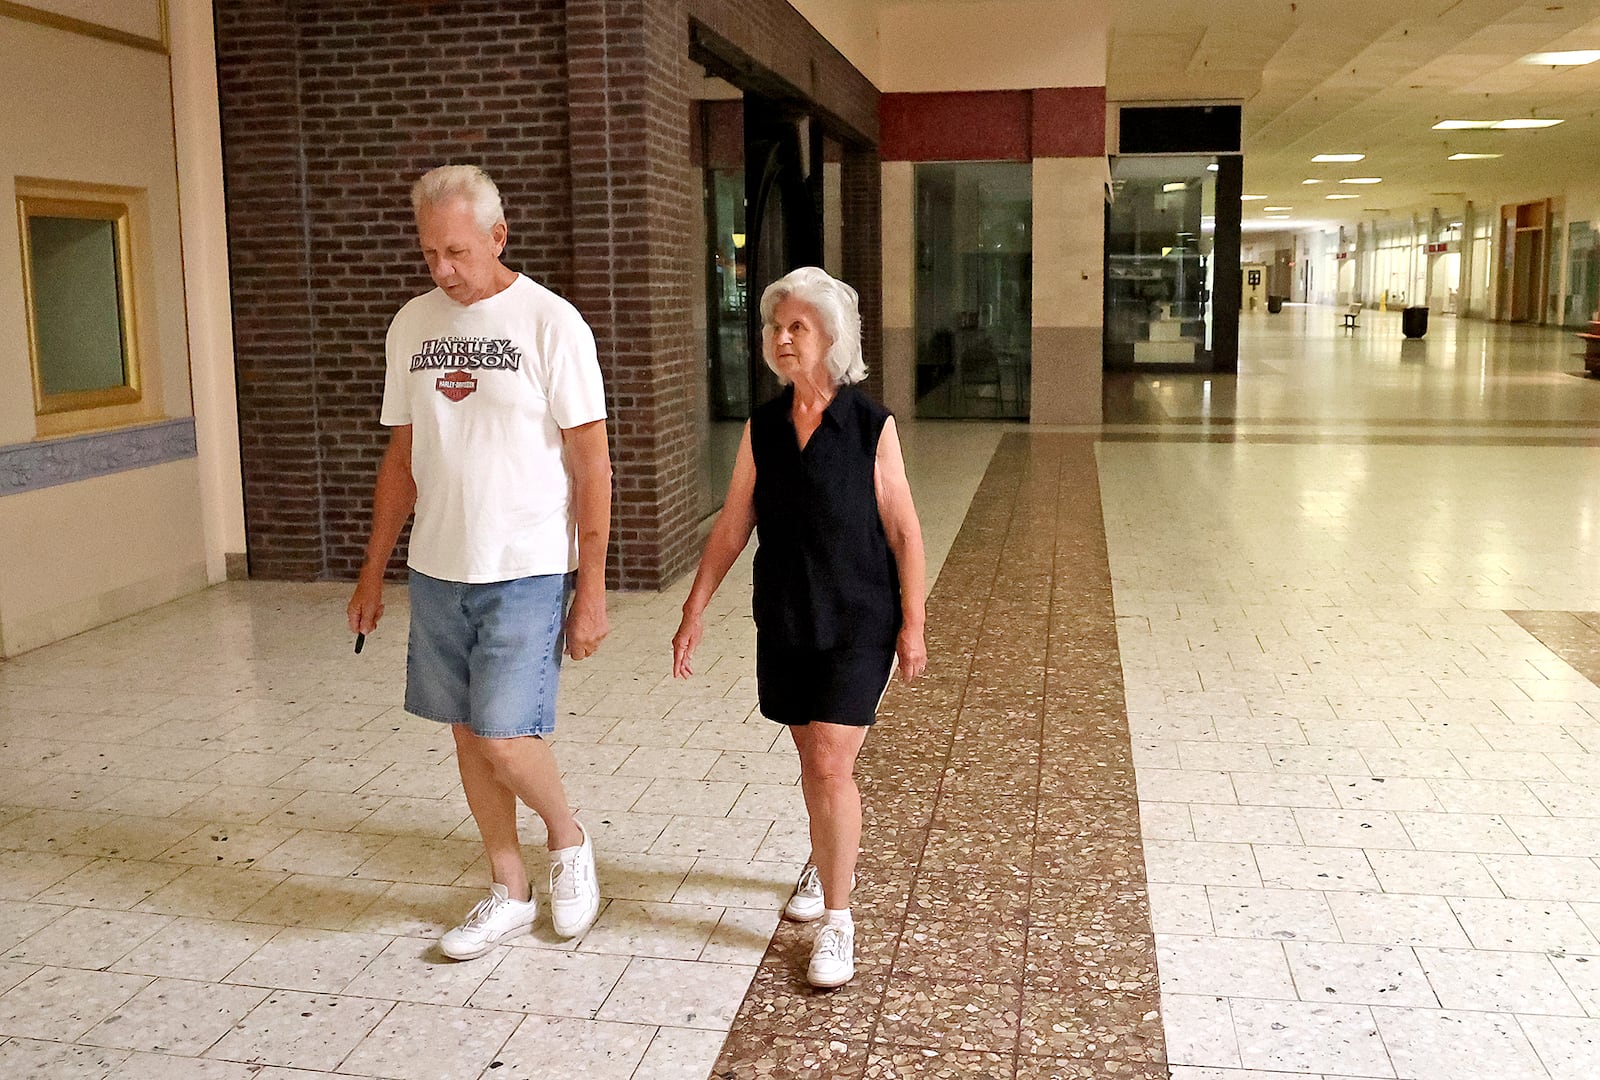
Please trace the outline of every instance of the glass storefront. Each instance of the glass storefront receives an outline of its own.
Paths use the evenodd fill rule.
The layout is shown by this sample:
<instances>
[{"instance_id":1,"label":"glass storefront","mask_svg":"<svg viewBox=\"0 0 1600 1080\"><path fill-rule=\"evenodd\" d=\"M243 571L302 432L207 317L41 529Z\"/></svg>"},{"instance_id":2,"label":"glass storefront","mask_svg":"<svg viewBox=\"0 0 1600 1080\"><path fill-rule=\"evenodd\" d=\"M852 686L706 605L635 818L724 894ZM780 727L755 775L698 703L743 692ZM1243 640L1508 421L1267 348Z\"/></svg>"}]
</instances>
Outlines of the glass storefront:
<instances>
[{"instance_id":1,"label":"glass storefront","mask_svg":"<svg viewBox=\"0 0 1600 1080\"><path fill-rule=\"evenodd\" d=\"M1564 316L1563 322L1569 327L1584 328L1591 321L1600 317L1600 236L1588 221L1573 221L1568 228L1568 266Z\"/></svg>"},{"instance_id":2,"label":"glass storefront","mask_svg":"<svg viewBox=\"0 0 1600 1080\"><path fill-rule=\"evenodd\" d=\"M712 418L716 420L745 419L750 415L750 356L748 348L747 311L748 300L745 222L745 178L743 169L706 171L706 195L711 238L708 313L709 388Z\"/></svg>"},{"instance_id":3,"label":"glass storefront","mask_svg":"<svg viewBox=\"0 0 1600 1080\"><path fill-rule=\"evenodd\" d=\"M1105 359L1107 368L1210 368L1212 357L1216 178L1216 157L1122 157L1115 158L1112 169L1114 199L1107 210L1106 251Z\"/></svg>"},{"instance_id":4,"label":"glass storefront","mask_svg":"<svg viewBox=\"0 0 1600 1080\"><path fill-rule=\"evenodd\" d=\"M1032 168L1028 163L968 162L924 164L916 166L915 272L916 414L919 418L958 419L1028 419L1030 402L1032 318Z\"/></svg>"}]
</instances>

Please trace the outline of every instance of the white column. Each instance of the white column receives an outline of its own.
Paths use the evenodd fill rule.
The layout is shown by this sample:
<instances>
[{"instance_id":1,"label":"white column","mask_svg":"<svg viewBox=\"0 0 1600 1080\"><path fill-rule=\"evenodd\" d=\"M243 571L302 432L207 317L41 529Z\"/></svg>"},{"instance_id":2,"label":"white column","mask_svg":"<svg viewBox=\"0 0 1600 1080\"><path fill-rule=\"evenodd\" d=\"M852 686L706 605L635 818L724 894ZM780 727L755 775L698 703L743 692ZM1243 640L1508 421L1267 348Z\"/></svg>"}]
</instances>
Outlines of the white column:
<instances>
[{"instance_id":1,"label":"white column","mask_svg":"<svg viewBox=\"0 0 1600 1080\"><path fill-rule=\"evenodd\" d=\"M223 174L211 4L202 0L175 0L169 7L170 56L191 374L208 579L215 584L228 576L229 555L241 571L246 547L235 383Z\"/></svg>"}]
</instances>

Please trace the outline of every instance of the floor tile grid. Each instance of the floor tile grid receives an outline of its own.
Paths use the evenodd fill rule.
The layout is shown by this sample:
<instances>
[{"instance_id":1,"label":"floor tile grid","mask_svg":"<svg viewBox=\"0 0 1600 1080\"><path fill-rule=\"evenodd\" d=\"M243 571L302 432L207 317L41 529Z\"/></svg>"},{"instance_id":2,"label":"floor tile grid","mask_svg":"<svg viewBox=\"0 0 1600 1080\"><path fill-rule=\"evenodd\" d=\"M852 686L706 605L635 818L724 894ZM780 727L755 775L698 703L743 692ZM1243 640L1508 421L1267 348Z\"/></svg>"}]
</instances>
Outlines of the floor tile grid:
<instances>
[{"instance_id":1,"label":"floor tile grid","mask_svg":"<svg viewBox=\"0 0 1600 1080\"><path fill-rule=\"evenodd\" d=\"M971 1076L1104 1075L1165 1077L1155 999L1154 965L1114 647L1115 642L1091 441L1016 436L1001 443L930 601L930 625L969 627L957 672L969 675L961 692L930 679L911 693L891 692L860 767L869 824L863 845L863 889L857 891L858 977L846 990L819 995L801 982L809 932L782 927L743 1005L715 1076L780 1075ZM1120 845L1097 839L1114 794L1121 795ZM1099 763L1084 773L1081 762L1102 757L1122 761L1120 782L1108 780ZM1069 642L1067 663L1051 662L1051 641ZM1043 752L1047 729L1073 739ZM1086 617L1098 612L1099 634L1084 633ZM1051 594L1059 588L1063 606L1051 621ZM915 825L906 829L871 825L886 819ZM955 734L929 745L929 735L944 728ZM1087 754L1085 732L1104 733Z\"/></svg>"},{"instance_id":2,"label":"floor tile grid","mask_svg":"<svg viewBox=\"0 0 1600 1080\"><path fill-rule=\"evenodd\" d=\"M403 589L390 590L387 622L358 658L342 628L346 585L249 582L220 587L0 664L0 742L11 757L0 776L0 936L0 985L0 1076L103 1066L126 1076L225 1075L345 1066L393 1076L516 1075L673 1078L707 1075L807 848L794 751L780 729L755 715L747 556L712 606L694 680L668 679L669 643L690 578L662 594L611 594L613 633L599 656L564 669L556 752L571 794L597 838L604 909L595 927L578 942L556 942L544 927L473 964L443 964L431 942L480 897L485 871L442 728L400 713L406 607ZM999 433L986 425L929 425L907 432L908 464L924 515L931 575L936 573ZM186 987L202 987L220 1003L263 997L233 1028L221 1014L185 1020ZM182 1036L170 1053L102 1047L113 1030ZM355 1045L329 1043L321 1016L344 1005ZM432 1050L407 1045L407 1031L475 1030L473 1039L436 1038ZM544 835L535 818L523 815L530 859Z\"/></svg>"},{"instance_id":3,"label":"floor tile grid","mask_svg":"<svg viewBox=\"0 0 1600 1080\"><path fill-rule=\"evenodd\" d=\"M70 894L50 895L48 899L69 903L98 905L114 891L121 889L124 895L115 902L125 907L134 904L170 909L171 913L112 912L110 920L113 924L135 920L147 920L149 925L97 927L107 920L91 907L49 907L37 904L26 906L32 911L46 910L63 913L55 922L59 928L47 939L51 927L41 927L13 921L13 926L25 927L27 931L16 936L28 939L10 952L14 962L49 960L58 964L67 956L62 949L77 949L81 955L79 962L92 966L128 967L123 953L136 954L142 946L141 941L150 941L152 932L159 938L161 927L187 921L179 915L192 896L177 893L169 903L159 899L174 877L203 872L218 873L212 867L224 862L236 861L242 866L235 873L265 878L263 894L276 895L284 886L301 881L308 886L275 908L259 908L242 913L237 909L225 913L227 918L245 917L256 921L249 924L207 921L203 928L213 934L219 930L246 935L248 944L232 962L213 966L208 977L246 985L254 983L287 991L309 992L314 989L349 995L346 999L352 1001L364 993L387 998L392 1005L394 993L404 998L420 994L430 1003L448 1010L447 1001L466 1006L475 985L504 978L506 962L526 950L502 950L506 955L487 959L469 968L464 965L454 970L471 971L476 977L469 986L465 982L452 988L410 987L396 985L406 978L386 969L382 977L372 982L380 955L407 940L390 936L397 931L430 938L468 907L476 895L475 881L481 874L481 867L473 867L479 858L477 840L448 841L451 850L448 855L439 848L447 841L384 835L370 837L344 832L373 811L369 805L356 813L353 819L329 826L327 821L318 822L328 827L317 829L255 829L251 826L206 825L202 820L185 821L151 849L139 853L140 860L117 860L103 857L117 854L117 849L106 849L105 845L124 842L116 837L106 839L103 832L118 825L115 814L92 814L77 822L81 830L71 835L87 835L92 843L84 855L53 854L51 850L58 846L50 841L55 825L72 825L76 819L45 821L34 841L17 831L8 838L9 855L15 858L33 855L77 861L60 867L60 873L50 875L50 880L39 879L35 884L48 889L62 890L61 880L69 884L91 871L99 872L99 879L74 888ZM759 950L752 953L748 942L750 934L759 934L763 945L770 930L770 922L760 927L745 917L750 900L732 896L707 898L725 899L735 906L693 908L682 902L686 897L673 894L698 887L702 893L716 893L716 877L709 877L697 887L694 867L701 861L691 856L685 860L688 879L679 871L676 879L682 884L659 898L663 901L680 901L669 906L691 913L723 914L722 923L737 933L718 944L717 918L707 919L702 939L695 943L685 942L690 951L686 959L693 960L703 953L713 954L724 962L704 965L706 970L718 969L737 979L735 994L742 991ZM793 870L788 858L803 858L803 853L794 856L784 853L773 855L780 860L778 873L760 875L763 904L781 903L782 882L792 880ZM604 919L580 944L585 952L595 947L597 960L606 962L603 953L630 952L633 943L626 934L609 945L599 942L608 932ZM351 873L360 876L376 855L394 845L409 845L402 856L391 860L391 865L372 878L372 889L359 889L363 882L348 880ZM16 688L27 685L28 672L25 665L17 682L8 682L7 721L23 716L22 724L28 724L27 717L34 715L25 700L30 693ZM382 915L373 917L379 925L401 917L403 927L382 926L370 927L371 920L366 913L384 905L386 897L405 887L416 889L431 888L444 895L405 899L396 895L393 906L386 906ZM308 1058L292 1048L281 1047L267 1052L287 1055L276 1060L276 1064L312 1063L332 1067L338 1061L313 1053ZM302 863L289 868L298 872L291 874L281 869L269 872L252 868L272 863L275 854L285 854L292 848L294 857ZM172 842L179 847L190 834L203 841L192 859L186 859L172 851L162 852ZM686 978L686 971L664 969L645 973L679 985L694 981ZM328 905L327 887L333 887L335 897L341 889L358 888L350 897L353 902ZM170 942L161 958L134 962L131 966L141 968L154 963L159 970L171 965ZM227 860L211 852L228 843L246 843L246 848ZM436 868L413 886L416 868L415 857ZM697 921L664 913L656 921L669 927ZM398 967L431 970L431 966L418 963L426 957L413 955ZM717 1047L708 1044L695 1048L694 1053L703 1055L707 1069ZM37 819L42 812L24 809L11 822L24 824L29 817ZM293 931L299 934L310 930L323 940L295 940L285 937ZM651 935L642 955L650 956L663 935ZM753 818L749 821L766 836L772 822ZM436 736L439 730L431 725L415 725L420 734ZM417 898L426 901L426 911L419 913L408 909ZM621 991L627 989L628 975L610 981ZM725 1025L732 1012L732 1003L709 1011L713 1015L726 1008ZM441 796L443 791L431 790L406 796L416 802L415 795ZM412 952L426 954L425 943L412 941ZM616 885L615 874L602 871L602 878L609 885ZM207 1049L202 1042L185 1045L193 1053ZM313 792L294 792L291 806ZM539 1011L533 1007L522 1004L516 1017L520 1022L521 1012ZM390 706L380 705L369 710L374 715L382 714ZM604 1000L594 1002L597 1008L610 1004L614 995L608 995ZM108 873L107 868L121 866L132 873ZM72 917L85 915L82 928L72 923ZM532 941L533 945L548 948L555 942ZM700 1029L693 1026L683 1031L686 1036L694 1035ZM455 815L457 821L465 821L463 805ZM482 1019L472 1014L463 1014L464 1022ZM623 861L627 853L619 852L610 861ZM613 898L608 909L608 916L620 902ZM167 979L162 985L175 985L183 980ZM100 931L100 937L84 933L86 929ZM367 933L368 927L388 932L376 934ZM685 1042L683 1037L673 1035L668 1041ZM319 923L330 924L326 930L315 930ZM276 956L264 960L270 950L276 950ZM51 695L47 692L33 695L35 699ZM752 852L761 837L756 837L751 843ZM706 1005L705 1000L691 1003L697 1007ZM725 756L725 752L713 750L713 756ZM519 972L518 977L525 980L529 972ZM607 851L602 856L602 862L614 853ZM389 829L387 833L406 832L402 829ZM652 1025L644 1030L655 1032L658 1025ZM659 860L670 856L642 856ZM22 888L13 883L8 892ZM332 605L325 602L317 605L321 609ZM453 768L452 762L444 761L444 767ZM469 878L474 880L473 887L466 887ZM493 1046L483 1052L492 1056ZM441 829L454 829L452 822ZM381 763L375 771L381 773L384 769ZM295 924L310 924L297 930ZM122 881L130 876L141 880ZM209 915L225 914L218 912L202 912ZM96 895L85 893L92 887ZM710 945L705 943L705 937L711 937ZM624 955L622 965L630 964ZM12 1029L6 1028L3 1033L12 1034ZM385 1033L375 1031L374 1038ZM765 899L769 892L775 899ZM218 983L217 993L224 992ZM724 809L719 803L716 813ZM185 763L190 769L196 763ZM691 815L696 809L686 808ZM486 1059L480 1067L488 1067ZM792 784L792 777L783 783ZM435 884L425 884L431 878ZM668 1023L671 1017L662 1017Z\"/></svg>"},{"instance_id":4,"label":"floor tile grid","mask_svg":"<svg viewBox=\"0 0 1600 1080\"><path fill-rule=\"evenodd\" d=\"M1363 535L1343 579L1372 574L1393 614L1334 599L1319 609L1267 597L1277 581L1319 584L1316 563L1300 564L1302 523L1269 519L1252 526L1254 537L1272 537L1281 554L1255 546L1217 560L1169 558L1178 573L1114 559L1137 746L1166 766L1139 770L1146 806L1162 953L1165 1011L1177 1061L1220 1070L1277 1067L1379 1075L1430 1075L1569 1076L1574 1048L1597 1030L1574 996L1596 958L1582 897L1593 896L1594 798L1565 768L1592 775L1592 752L1582 745L1595 692L1576 657L1557 661L1500 613L1478 605L1513 606L1508 589L1474 591L1444 555L1438 596L1381 580L1398 572L1370 556L1375 536ZM1192 502L1169 486L1133 484L1120 472L1119 514L1136 504L1169 507L1170 522L1112 529L1121 548L1133 534L1145 551L1209 531ZM1577 577L1531 546L1521 594L1580 598L1595 596L1592 575ZM1478 514L1530 522L1484 474L1518 491L1533 487L1505 463L1478 474ZM1283 681L1274 700L1244 678L1235 690L1206 688L1232 658ZM1261 955L1230 990L1228 969L1207 957L1212 947ZM1281 759L1314 785L1262 784ZM1254 473L1233 462L1241 487L1271 488L1265 457ZM1263 765L1230 765L1215 753L1231 747L1260 754ZM1562 633L1582 635L1573 613L1546 611ZM1207 507L1236 507L1239 494L1204 491ZM1186 629L1141 645L1140 627ZM1295 462L1302 475L1339 476L1338 468ZM1171 474L1173 462L1145 461L1140 475ZM1175 770L1192 751L1209 749L1185 775ZM1428 1024L1468 1025L1446 1040ZM1388 1053L1359 1054L1358 1045L1374 1038ZM1297 650L1331 673L1311 677ZM1357 679L1356 694L1338 692L1339 679ZM1564 1012L1568 1043L1552 1037ZM1312 769L1315 754L1342 765ZM1214 647L1225 650L1221 666L1205 658Z\"/></svg>"}]
</instances>

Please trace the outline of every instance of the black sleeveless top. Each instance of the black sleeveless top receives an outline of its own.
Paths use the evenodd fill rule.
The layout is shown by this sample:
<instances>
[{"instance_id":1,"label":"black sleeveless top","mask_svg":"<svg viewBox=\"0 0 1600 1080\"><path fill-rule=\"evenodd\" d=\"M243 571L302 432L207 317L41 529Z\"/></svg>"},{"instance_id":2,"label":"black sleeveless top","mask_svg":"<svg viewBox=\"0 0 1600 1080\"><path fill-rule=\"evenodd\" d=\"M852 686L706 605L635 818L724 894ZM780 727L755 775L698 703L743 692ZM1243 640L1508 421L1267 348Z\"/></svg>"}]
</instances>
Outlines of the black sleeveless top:
<instances>
[{"instance_id":1,"label":"black sleeveless top","mask_svg":"<svg viewBox=\"0 0 1600 1080\"><path fill-rule=\"evenodd\" d=\"M781 647L812 650L851 648L894 649L901 620L899 578L879 513L874 483L877 446L890 411L847 384L840 387L802 452L791 416L793 387L753 411L750 431L756 474L754 498L758 546L754 560L753 614L760 642Z\"/></svg>"}]
</instances>

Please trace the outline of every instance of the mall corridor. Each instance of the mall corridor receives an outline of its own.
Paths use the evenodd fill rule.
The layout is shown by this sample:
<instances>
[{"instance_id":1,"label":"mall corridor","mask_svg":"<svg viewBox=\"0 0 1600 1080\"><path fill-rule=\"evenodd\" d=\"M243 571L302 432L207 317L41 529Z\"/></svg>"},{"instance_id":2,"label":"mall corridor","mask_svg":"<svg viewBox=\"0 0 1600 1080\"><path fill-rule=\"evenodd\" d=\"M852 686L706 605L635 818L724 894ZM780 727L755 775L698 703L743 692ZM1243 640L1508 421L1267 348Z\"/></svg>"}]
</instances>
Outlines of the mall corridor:
<instances>
[{"instance_id":1,"label":"mall corridor","mask_svg":"<svg viewBox=\"0 0 1600 1080\"><path fill-rule=\"evenodd\" d=\"M1330 307L1243 318L1239 376L1139 375L1108 383L1105 425L1088 429L906 422L907 457L934 564L928 679L891 688L861 767L866 814L854 983L830 994L803 988L807 929L777 922L808 845L793 751L754 707L747 569L736 569L710 614L701 675L684 684L668 679L669 641L687 585L613 597L614 634L598 657L565 669L557 754L595 840L605 909L576 943L555 940L547 924L469 964L443 961L432 941L479 898L486 873L443 730L400 712L405 612L401 593L359 657L343 629L344 586L233 582L0 664L0 1076L172 1080L620 1078L854 1078L1591 1080L1600 1073L1600 693L1600 382L1581 378L1569 334L1440 317L1420 342L1401 338L1398 313L1369 312L1347 333Z\"/></svg>"}]
</instances>

